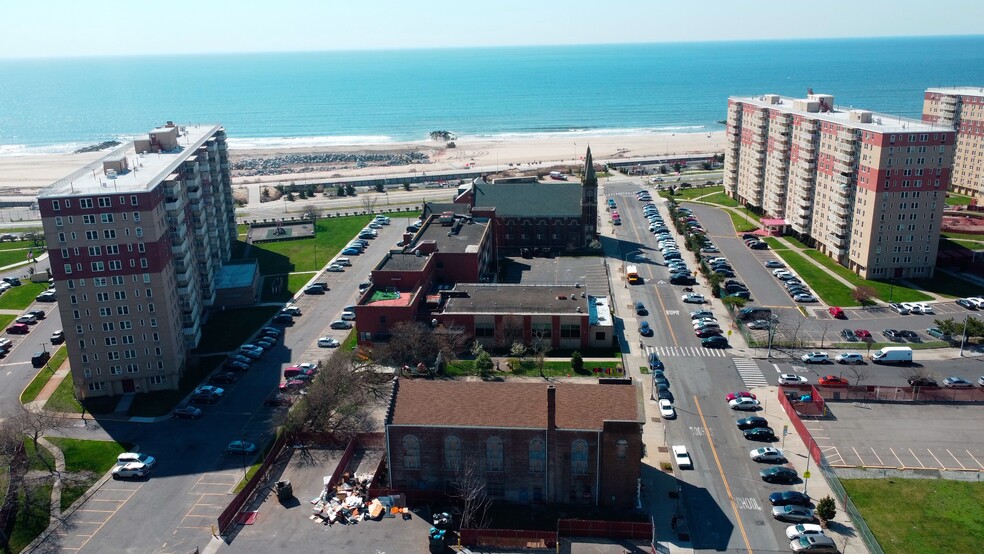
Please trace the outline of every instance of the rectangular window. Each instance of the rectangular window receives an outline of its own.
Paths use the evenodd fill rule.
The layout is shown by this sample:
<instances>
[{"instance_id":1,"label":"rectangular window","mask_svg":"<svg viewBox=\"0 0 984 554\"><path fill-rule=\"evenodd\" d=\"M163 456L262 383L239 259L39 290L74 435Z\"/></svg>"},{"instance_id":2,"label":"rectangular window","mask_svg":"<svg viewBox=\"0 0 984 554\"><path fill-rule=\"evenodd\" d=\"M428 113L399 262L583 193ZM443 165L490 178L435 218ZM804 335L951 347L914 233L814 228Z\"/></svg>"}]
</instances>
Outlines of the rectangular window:
<instances>
[{"instance_id":1,"label":"rectangular window","mask_svg":"<svg viewBox=\"0 0 984 554\"><path fill-rule=\"evenodd\" d=\"M122 269L122 265L120 260L110 260L109 263L109 269L111 270L118 271Z\"/></svg>"},{"instance_id":2,"label":"rectangular window","mask_svg":"<svg viewBox=\"0 0 984 554\"><path fill-rule=\"evenodd\" d=\"M143 242L139 243L138 242L137 249L139 253L145 253L146 249L145 247L145 243L141 243Z\"/></svg>"},{"instance_id":3,"label":"rectangular window","mask_svg":"<svg viewBox=\"0 0 984 554\"><path fill-rule=\"evenodd\" d=\"M494 337L495 333L494 323L475 323L475 337L480 338L484 337L489 338Z\"/></svg>"},{"instance_id":4,"label":"rectangular window","mask_svg":"<svg viewBox=\"0 0 984 554\"><path fill-rule=\"evenodd\" d=\"M117 315L127 315L129 314L129 310L128 306L124 305L122 306L118 306L117 309Z\"/></svg>"},{"instance_id":5,"label":"rectangular window","mask_svg":"<svg viewBox=\"0 0 984 554\"><path fill-rule=\"evenodd\" d=\"M106 247L106 251L107 255L117 255L121 252L118 245L107 245Z\"/></svg>"},{"instance_id":6,"label":"rectangular window","mask_svg":"<svg viewBox=\"0 0 984 554\"><path fill-rule=\"evenodd\" d=\"M91 198L81 198L80 201L80 207L84 209L90 209L93 207L93 203Z\"/></svg>"},{"instance_id":7,"label":"rectangular window","mask_svg":"<svg viewBox=\"0 0 984 554\"><path fill-rule=\"evenodd\" d=\"M560 329L560 338L580 338L580 324L561 324Z\"/></svg>"},{"instance_id":8,"label":"rectangular window","mask_svg":"<svg viewBox=\"0 0 984 554\"><path fill-rule=\"evenodd\" d=\"M108 224L108 223L112 223L114 222L114 218L112 213L103 213L105 214L100 214L101 223Z\"/></svg>"},{"instance_id":9,"label":"rectangular window","mask_svg":"<svg viewBox=\"0 0 984 554\"><path fill-rule=\"evenodd\" d=\"M117 276L112 276L111 281L113 285L124 285L125 283L124 278L123 276L115 275Z\"/></svg>"},{"instance_id":10,"label":"rectangular window","mask_svg":"<svg viewBox=\"0 0 984 554\"><path fill-rule=\"evenodd\" d=\"M117 342L117 341L116 337L105 337L105 345L108 346L116 346Z\"/></svg>"},{"instance_id":11,"label":"rectangular window","mask_svg":"<svg viewBox=\"0 0 984 554\"><path fill-rule=\"evenodd\" d=\"M104 264L101 260L97 262L91 262L91 270L94 272L100 272L104 271Z\"/></svg>"},{"instance_id":12,"label":"rectangular window","mask_svg":"<svg viewBox=\"0 0 984 554\"><path fill-rule=\"evenodd\" d=\"M53 210L56 211L60 211L61 207L60 206L60 202L57 200L53 200L51 204Z\"/></svg>"},{"instance_id":13,"label":"rectangular window","mask_svg":"<svg viewBox=\"0 0 984 554\"><path fill-rule=\"evenodd\" d=\"M111 198L107 197L100 197L98 200L99 207L111 207Z\"/></svg>"},{"instance_id":14,"label":"rectangular window","mask_svg":"<svg viewBox=\"0 0 984 554\"><path fill-rule=\"evenodd\" d=\"M65 274L71 274L72 272L72 266L69 262L69 264L64 264L63 268Z\"/></svg>"},{"instance_id":15,"label":"rectangular window","mask_svg":"<svg viewBox=\"0 0 984 554\"><path fill-rule=\"evenodd\" d=\"M104 238L108 240L116 239L117 235L115 229L107 229L105 230L104 231Z\"/></svg>"},{"instance_id":16,"label":"rectangular window","mask_svg":"<svg viewBox=\"0 0 984 554\"><path fill-rule=\"evenodd\" d=\"M164 384L166 381L166 376L162 375L154 375L149 378L149 383L152 384Z\"/></svg>"},{"instance_id":17,"label":"rectangular window","mask_svg":"<svg viewBox=\"0 0 984 554\"><path fill-rule=\"evenodd\" d=\"M94 241L99 240L99 235L97 231L86 231L85 236L86 234L86 240Z\"/></svg>"},{"instance_id":18,"label":"rectangular window","mask_svg":"<svg viewBox=\"0 0 984 554\"><path fill-rule=\"evenodd\" d=\"M115 330L115 324L112 322L103 322L102 325L102 330L105 332L110 332Z\"/></svg>"},{"instance_id":19,"label":"rectangular window","mask_svg":"<svg viewBox=\"0 0 984 554\"><path fill-rule=\"evenodd\" d=\"M87 386L89 391L92 392L105 390L105 382L90 382Z\"/></svg>"},{"instance_id":20,"label":"rectangular window","mask_svg":"<svg viewBox=\"0 0 984 554\"><path fill-rule=\"evenodd\" d=\"M96 287L106 287L107 285L107 279L104 277L97 277L93 278L93 285Z\"/></svg>"}]
</instances>

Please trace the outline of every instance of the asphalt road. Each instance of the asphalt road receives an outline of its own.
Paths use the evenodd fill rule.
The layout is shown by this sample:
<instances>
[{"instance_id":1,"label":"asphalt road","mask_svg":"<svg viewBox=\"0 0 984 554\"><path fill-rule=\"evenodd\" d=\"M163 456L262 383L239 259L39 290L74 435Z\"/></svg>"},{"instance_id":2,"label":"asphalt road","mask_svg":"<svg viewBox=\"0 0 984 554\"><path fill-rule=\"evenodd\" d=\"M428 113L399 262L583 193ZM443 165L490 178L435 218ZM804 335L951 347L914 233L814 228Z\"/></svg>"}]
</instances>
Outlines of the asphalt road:
<instances>
[{"instance_id":1,"label":"asphalt road","mask_svg":"<svg viewBox=\"0 0 984 554\"><path fill-rule=\"evenodd\" d=\"M330 322L337 319L343 307L354 303L358 293L358 284L366 279L371 269L388 250L400 240L404 226L395 223L384 228L362 256L350 256L353 265L341 273L325 273L314 280L328 282L331 289L326 295L302 295L297 303L303 314L286 331L280 345L269 352L235 383L227 386L224 398L214 405L204 406L205 415L199 420L170 420L154 424L103 421L64 430L65 435L87 438L108 438L135 443L139 449L156 457L159 461L149 479L132 482L108 482L45 543L44 551L113 552L189 552L208 543L211 535L210 525L232 497L233 488L243 474L243 466L252 462L251 457L224 454L228 441L239 439L260 443L272 439L273 430L283 417L284 409L262 407L263 400L277 388L284 368L294 363L314 361L328 352L316 346L317 337L328 335L341 339L346 332L328 329Z\"/></svg>"}]
</instances>

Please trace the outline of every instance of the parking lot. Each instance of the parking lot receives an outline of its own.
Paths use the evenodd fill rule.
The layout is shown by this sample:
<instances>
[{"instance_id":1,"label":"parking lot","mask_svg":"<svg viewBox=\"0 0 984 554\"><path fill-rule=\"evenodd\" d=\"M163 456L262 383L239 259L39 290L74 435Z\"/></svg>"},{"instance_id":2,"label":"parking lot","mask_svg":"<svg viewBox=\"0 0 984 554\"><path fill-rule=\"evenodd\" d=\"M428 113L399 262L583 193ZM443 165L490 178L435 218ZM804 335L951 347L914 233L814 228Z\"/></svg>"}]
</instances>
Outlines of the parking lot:
<instances>
[{"instance_id":1,"label":"parking lot","mask_svg":"<svg viewBox=\"0 0 984 554\"><path fill-rule=\"evenodd\" d=\"M827 405L833 418L820 421L804 420L804 423L830 464L835 467L852 467L974 471L984 471L984 431L978 423L984 414L984 406L954 404L950 405L885 404L865 403L830 402Z\"/></svg>"},{"instance_id":2,"label":"parking lot","mask_svg":"<svg viewBox=\"0 0 984 554\"><path fill-rule=\"evenodd\" d=\"M96 533L140 490L143 484L139 482L119 481L108 480L78 509L74 511L64 524L57 528L42 546L42 551L68 551L75 552L85 547Z\"/></svg>"}]
</instances>

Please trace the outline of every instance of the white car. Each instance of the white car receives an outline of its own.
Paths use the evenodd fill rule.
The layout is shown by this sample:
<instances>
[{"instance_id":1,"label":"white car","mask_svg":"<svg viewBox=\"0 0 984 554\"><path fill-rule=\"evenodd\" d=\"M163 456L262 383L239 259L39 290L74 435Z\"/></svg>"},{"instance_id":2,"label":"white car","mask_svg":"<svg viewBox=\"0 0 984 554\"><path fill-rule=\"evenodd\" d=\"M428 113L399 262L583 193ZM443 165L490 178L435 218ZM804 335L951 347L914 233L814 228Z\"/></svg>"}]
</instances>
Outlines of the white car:
<instances>
[{"instance_id":1,"label":"white car","mask_svg":"<svg viewBox=\"0 0 984 554\"><path fill-rule=\"evenodd\" d=\"M828 354L825 352L810 352L801 356L800 360L805 363L828 363L830 360Z\"/></svg>"},{"instance_id":2,"label":"white car","mask_svg":"<svg viewBox=\"0 0 984 554\"><path fill-rule=\"evenodd\" d=\"M307 362L309 363L305 363L297 364L297 367L304 371L317 370L319 366L318 365L317 363L313 363Z\"/></svg>"},{"instance_id":3,"label":"white car","mask_svg":"<svg viewBox=\"0 0 984 554\"><path fill-rule=\"evenodd\" d=\"M761 448L750 450L750 457L753 461L760 462L782 462L785 458L782 451L773 447L763 447Z\"/></svg>"},{"instance_id":4,"label":"white car","mask_svg":"<svg viewBox=\"0 0 984 554\"><path fill-rule=\"evenodd\" d=\"M197 388L193 391L192 395L213 395L217 397L221 397L224 393L224 389L217 387L209 385L205 385Z\"/></svg>"},{"instance_id":5,"label":"white car","mask_svg":"<svg viewBox=\"0 0 984 554\"><path fill-rule=\"evenodd\" d=\"M849 352L838 354L835 358L835 362L842 364L860 364L864 363L863 356L859 353Z\"/></svg>"},{"instance_id":6,"label":"white car","mask_svg":"<svg viewBox=\"0 0 984 554\"><path fill-rule=\"evenodd\" d=\"M661 415L664 419L675 419L676 415L675 410L671 402L667 399L660 399L659 402L659 407Z\"/></svg>"},{"instance_id":7,"label":"white car","mask_svg":"<svg viewBox=\"0 0 984 554\"><path fill-rule=\"evenodd\" d=\"M672 449L674 459L680 469L693 469L693 466L691 458L685 446L679 445L674 445Z\"/></svg>"},{"instance_id":8,"label":"white car","mask_svg":"<svg viewBox=\"0 0 984 554\"><path fill-rule=\"evenodd\" d=\"M150 473L150 469L147 465L140 462L131 462L113 467L112 472L112 479L117 480L128 478L142 478L146 476Z\"/></svg>"},{"instance_id":9,"label":"white car","mask_svg":"<svg viewBox=\"0 0 984 554\"><path fill-rule=\"evenodd\" d=\"M378 229L382 229L382 225L376 221L372 221L367 227L370 229L374 229L374 230Z\"/></svg>"},{"instance_id":10,"label":"white car","mask_svg":"<svg viewBox=\"0 0 984 554\"><path fill-rule=\"evenodd\" d=\"M152 468L156 463L156 459L149 455L141 453L131 452L126 452L119 455L117 459L117 466L123 466L132 463L140 463L145 465L148 469Z\"/></svg>"},{"instance_id":11,"label":"white car","mask_svg":"<svg viewBox=\"0 0 984 554\"><path fill-rule=\"evenodd\" d=\"M328 337L320 337L317 343L319 347L333 348L337 347L341 344L338 340Z\"/></svg>"},{"instance_id":12,"label":"white car","mask_svg":"<svg viewBox=\"0 0 984 554\"><path fill-rule=\"evenodd\" d=\"M719 325L719 321L714 318L698 318L696 319L692 319L693 327L695 328L700 327L706 325Z\"/></svg>"},{"instance_id":13,"label":"white car","mask_svg":"<svg viewBox=\"0 0 984 554\"><path fill-rule=\"evenodd\" d=\"M786 530L786 535L789 539L794 540L804 536L815 535L824 535L823 529L820 525L816 524L804 523L800 524L788 526Z\"/></svg>"},{"instance_id":14,"label":"white car","mask_svg":"<svg viewBox=\"0 0 984 554\"><path fill-rule=\"evenodd\" d=\"M917 304L919 307L922 314L934 314L933 308L930 304L923 302Z\"/></svg>"},{"instance_id":15,"label":"white car","mask_svg":"<svg viewBox=\"0 0 984 554\"><path fill-rule=\"evenodd\" d=\"M922 309L922 305L918 303L912 303L904 302L900 305L904 308L911 314L919 314L923 313Z\"/></svg>"},{"instance_id":16,"label":"white car","mask_svg":"<svg viewBox=\"0 0 984 554\"><path fill-rule=\"evenodd\" d=\"M226 453L233 454L252 454L256 452L257 448L255 444L247 441L236 440L230 442L227 446Z\"/></svg>"},{"instance_id":17,"label":"white car","mask_svg":"<svg viewBox=\"0 0 984 554\"><path fill-rule=\"evenodd\" d=\"M701 294L693 293L690 293L682 295L682 301L685 303L692 303L703 304L705 301L705 297Z\"/></svg>"},{"instance_id":18,"label":"white car","mask_svg":"<svg viewBox=\"0 0 984 554\"><path fill-rule=\"evenodd\" d=\"M729 406L731 410L753 411L758 409L761 403L756 399L745 397L740 397L734 399L729 402Z\"/></svg>"},{"instance_id":19,"label":"white car","mask_svg":"<svg viewBox=\"0 0 984 554\"><path fill-rule=\"evenodd\" d=\"M345 270L343 266L339 264L334 264L334 263L329 265L326 269L330 272L344 272Z\"/></svg>"},{"instance_id":20,"label":"white car","mask_svg":"<svg viewBox=\"0 0 984 554\"><path fill-rule=\"evenodd\" d=\"M777 277L781 275L793 275L787 269L783 268L777 268L772 271L772 274Z\"/></svg>"},{"instance_id":21,"label":"white car","mask_svg":"<svg viewBox=\"0 0 984 554\"><path fill-rule=\"evenodd\" d=\"M356 318L356 314L353 312L348 311L344 311L340 316L342 320L347 321L354 321Z\"/></svg>"},{"instance_id":22,"label":"white car","mask_svg":"<svg viewBox=\"0 0 984 554\"><path fill-rule=\"evenodd\" d=\"M793 374L782 374L779 376L778 383L780 385L794 385L805 384L809 381L807 378L799 375Z\"/></svg>"},{"instance_id":23,"label":"white car","mask_svg":"<svg viewBox=\"0 0 984 554\"><path fill-rule=\"evenodd\" d=\"M376 216L374 220L377 223L381 225L389 225L390 223L390 218L385 216Z\"/></svg>"}]
</instances>

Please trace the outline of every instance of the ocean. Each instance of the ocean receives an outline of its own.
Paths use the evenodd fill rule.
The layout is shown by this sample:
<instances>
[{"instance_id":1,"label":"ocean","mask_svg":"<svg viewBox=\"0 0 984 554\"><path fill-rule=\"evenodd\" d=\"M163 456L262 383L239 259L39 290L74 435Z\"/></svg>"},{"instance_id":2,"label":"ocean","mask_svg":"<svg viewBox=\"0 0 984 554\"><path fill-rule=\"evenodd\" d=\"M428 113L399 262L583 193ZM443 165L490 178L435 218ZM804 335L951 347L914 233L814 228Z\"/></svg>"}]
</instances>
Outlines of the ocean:
<instances>
[{"instance_id":1,"label":"ocean","mask_svg":"<svg viewBox=\"0 0 984 554\"><path fill-rule=\"evenodd\" d=\"M945 86L984 86L984 36L857 39L367 51L219 55L0 60L0 154L64 152L106 140L124 140L165 122L222 122L228 132L232 148L380 143L425 140L431 130L448 130L459 136L492 138L723 131L728 97L772 93L802 97L808 89L835 95L836 104L919 118L925 88Z\"/></svg>"}]
</instances>

